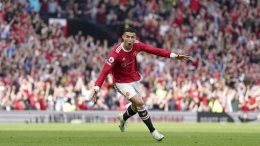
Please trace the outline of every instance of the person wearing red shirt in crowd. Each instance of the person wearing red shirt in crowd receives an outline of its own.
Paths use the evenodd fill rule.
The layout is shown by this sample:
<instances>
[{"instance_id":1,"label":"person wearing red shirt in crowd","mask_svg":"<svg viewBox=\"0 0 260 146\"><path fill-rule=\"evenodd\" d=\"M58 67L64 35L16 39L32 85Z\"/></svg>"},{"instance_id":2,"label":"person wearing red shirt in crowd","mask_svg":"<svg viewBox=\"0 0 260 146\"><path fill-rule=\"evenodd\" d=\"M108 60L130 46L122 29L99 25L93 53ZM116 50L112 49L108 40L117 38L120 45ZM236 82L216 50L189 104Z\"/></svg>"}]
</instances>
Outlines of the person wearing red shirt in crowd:
<instances>
[{"instance_id":1,"label":"person wearing red shirt in crowd","mask_svg":"<svg viewBox=\"0 0 260 146\"><path fill-rule=\"evenodd\" d=\"M164 57L177 59L183 61L187 61L189 58L189 56L183 55L179 55L170 52L164 49L154 47L140 42L136 40L136 32L135 28L129 27L124 30L122 37L123 39L123 43L116 45L113 49L105 63L103 69L95 83L94 91L92 97L92 101L95 103L97 99L96 97L98 92L109 72L111 71L113 76L114 83L117 90L132 103L131 106L129 106L124 114L119 114L118 119L120 122L120 129L123 133L125 129L125 123L127 119L134 115L138 112L139 115L150 131L154 139L160 141L165 137L157 131L153 126L152 122L145 107L144 101L141 96L140 81L141 77L138 71L137 65L137 61L136 57L139 52L142 51L159 56Z\"/></svg>"},{"instance_id":2,"label":"person wearing red shirt in crowd","mask_svg":"<svg viewBox=\"0 0 260 146\"><path fill-rule=\"evenodd\" d=\"M200 0L191 0L190 7L190 8L194 13L198 13L200 6Z\"/></svg>"}]
</instances>

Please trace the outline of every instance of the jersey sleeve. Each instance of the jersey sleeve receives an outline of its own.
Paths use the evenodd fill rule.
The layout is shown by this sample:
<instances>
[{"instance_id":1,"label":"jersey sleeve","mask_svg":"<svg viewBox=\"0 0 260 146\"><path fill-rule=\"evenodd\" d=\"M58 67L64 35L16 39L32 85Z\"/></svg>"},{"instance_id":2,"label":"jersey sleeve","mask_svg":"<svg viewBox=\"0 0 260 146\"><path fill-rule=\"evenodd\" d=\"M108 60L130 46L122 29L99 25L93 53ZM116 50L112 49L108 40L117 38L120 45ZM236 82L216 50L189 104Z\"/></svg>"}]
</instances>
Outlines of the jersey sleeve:
<instances>
[{"instance_id":1,"label":"jersey sleeve","mask_svg":"<svg viewBox=\"0 0 260 146\"><path fill-rule=\"evenodd\" d=\"M138 43L140 51L142 51L152 54L163 57L170 58L170 56L171 52L167 50L159 48L154 47L140 42Z\"/></svg>"},{"instance_id":2,"label":"jersey sleeve","mask_svg":"<svg viewBox=\"0 0 260 146\"><path fill-rule=\"evenodd\" d=\"M113 51L112 51L106 60L102 70L98 78L95 83L95 86L97 86L101 87L108 74L113 68L116 63L117 58L117 54Z\"/></svg>"}]
</instances>

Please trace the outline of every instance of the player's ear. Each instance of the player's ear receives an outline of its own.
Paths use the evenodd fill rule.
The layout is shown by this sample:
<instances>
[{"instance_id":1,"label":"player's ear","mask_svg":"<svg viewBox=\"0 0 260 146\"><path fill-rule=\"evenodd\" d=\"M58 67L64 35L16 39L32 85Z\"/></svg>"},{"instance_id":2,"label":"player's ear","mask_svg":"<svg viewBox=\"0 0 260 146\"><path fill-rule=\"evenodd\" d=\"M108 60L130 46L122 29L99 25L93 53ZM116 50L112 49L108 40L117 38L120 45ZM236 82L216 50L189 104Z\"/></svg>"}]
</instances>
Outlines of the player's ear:
<instances>
[{"instance_id":1,"label":"player's ear","mask_svg":"<svg viewBox=\"0 0 260 146\"><path fill-rule=\"evenodd\" d=\"M124 41L125 36L123 33L122 38Z\"/></svg>"}]
</instances>

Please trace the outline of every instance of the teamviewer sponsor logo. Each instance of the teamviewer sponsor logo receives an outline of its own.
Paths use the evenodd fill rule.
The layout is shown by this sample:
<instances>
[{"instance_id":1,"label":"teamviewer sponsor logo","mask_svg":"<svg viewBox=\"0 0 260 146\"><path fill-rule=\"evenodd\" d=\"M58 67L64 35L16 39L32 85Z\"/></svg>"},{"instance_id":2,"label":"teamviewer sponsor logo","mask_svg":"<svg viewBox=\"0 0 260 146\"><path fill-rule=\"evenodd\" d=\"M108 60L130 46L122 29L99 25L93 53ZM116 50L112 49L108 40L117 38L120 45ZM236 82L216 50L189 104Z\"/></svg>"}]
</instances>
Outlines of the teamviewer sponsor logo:
<instances>
[{"instance_id":1,"label":"teamviewer sponsor logo","mask_svg":"<svg viewBox=\"0 0 260 146\"><path fill-rule=\"evenodd\" d=\"M122 63L121 66L124 67L125 67L133 63L135 61L133 60L130 62L126 63Z\"/></svg>"}]
</instances>

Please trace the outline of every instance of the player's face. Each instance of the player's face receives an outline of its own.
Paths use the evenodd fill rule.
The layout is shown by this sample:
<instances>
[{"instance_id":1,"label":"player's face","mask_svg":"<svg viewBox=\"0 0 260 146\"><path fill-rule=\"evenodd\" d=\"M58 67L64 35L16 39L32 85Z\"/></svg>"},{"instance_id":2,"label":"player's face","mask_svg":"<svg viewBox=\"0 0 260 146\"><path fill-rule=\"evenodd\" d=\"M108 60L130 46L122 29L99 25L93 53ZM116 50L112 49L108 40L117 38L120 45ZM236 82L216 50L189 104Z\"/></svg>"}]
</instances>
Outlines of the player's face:
<instances>
[{"instance_id":1,"label":"player's face","mask_svg":"<svg viewBox=\"0 0 260 146\"><path fill-rule=\"evenodd\" d=\"M129 32L125 32L122 37L124 41L124 43L123 41L125 49L130 50L132 47L136 38L136 34L134 33Z\"/></svg>"}]
</instances>

